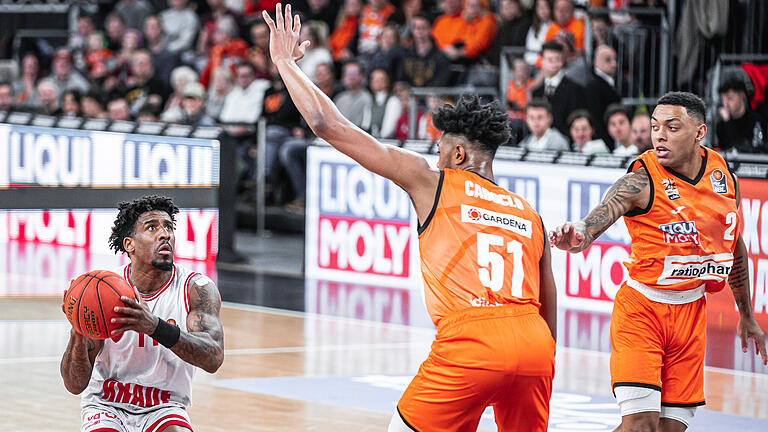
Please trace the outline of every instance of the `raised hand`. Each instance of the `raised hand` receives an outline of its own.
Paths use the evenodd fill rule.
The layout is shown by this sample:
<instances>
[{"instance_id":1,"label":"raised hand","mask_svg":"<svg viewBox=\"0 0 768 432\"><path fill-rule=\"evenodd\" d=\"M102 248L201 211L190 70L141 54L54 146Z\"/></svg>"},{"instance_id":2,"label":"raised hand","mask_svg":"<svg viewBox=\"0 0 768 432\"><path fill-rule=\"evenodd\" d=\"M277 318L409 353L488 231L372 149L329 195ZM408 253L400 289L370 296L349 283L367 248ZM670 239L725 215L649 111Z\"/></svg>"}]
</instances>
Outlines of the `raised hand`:
<instances>
[{"instance_id":1,"label":"raised hand","mask_svg":"<svg viewBox=\"0 0 768 432\"><path fill-rule=\"evenodd\" d=\"M274 22L266 11L262 11L263 17L270 29L270 52L273 62L276 63L281 60L287 60L298 61L303 57L310 42L308 41L298 44L301 25L299 15L292 16L290 3L286 5L284 15L282 12L282 6L279 2L276 6L276 18Z\"/></svg>"}]
</instances>

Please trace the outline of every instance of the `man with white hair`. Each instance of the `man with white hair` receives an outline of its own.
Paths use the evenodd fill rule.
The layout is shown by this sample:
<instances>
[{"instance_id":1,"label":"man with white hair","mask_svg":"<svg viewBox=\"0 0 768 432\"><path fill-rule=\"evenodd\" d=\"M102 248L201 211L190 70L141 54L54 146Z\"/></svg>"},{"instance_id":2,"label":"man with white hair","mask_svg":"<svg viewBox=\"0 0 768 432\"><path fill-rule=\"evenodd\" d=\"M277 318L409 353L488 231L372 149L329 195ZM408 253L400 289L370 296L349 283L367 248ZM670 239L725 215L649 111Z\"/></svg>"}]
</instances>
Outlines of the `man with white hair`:
<instances>
[{"instance_id":1,"label":"man with white hair","mask_svg":"<svg viewBox=\"0 0 768 432\"><path fill-rule=\"evenodd\" d=\"M606 124L603 117L607 107L610 105L619 103L621 99L616 89L617 54L613 48L607 45L599 45L595 51L594 56L594 68L588 81L585 87L585 93L588 110L594 120L595 131L596 135L607 143L613 142L608 132Z\"/></svg>"},{"instance_id":2,"label":"man with white hair","mask_svg":"<svg viewBox=\"0 0 768 432\"><path fill-rule=\"evenodd\" d=\"M38 101L36 105L40 108L41 113L49 115L55 115L60 108L58 95L59 89L56 83L50 79L43 79L38 83L37 88Z\"/></svg>"}]
</instances>

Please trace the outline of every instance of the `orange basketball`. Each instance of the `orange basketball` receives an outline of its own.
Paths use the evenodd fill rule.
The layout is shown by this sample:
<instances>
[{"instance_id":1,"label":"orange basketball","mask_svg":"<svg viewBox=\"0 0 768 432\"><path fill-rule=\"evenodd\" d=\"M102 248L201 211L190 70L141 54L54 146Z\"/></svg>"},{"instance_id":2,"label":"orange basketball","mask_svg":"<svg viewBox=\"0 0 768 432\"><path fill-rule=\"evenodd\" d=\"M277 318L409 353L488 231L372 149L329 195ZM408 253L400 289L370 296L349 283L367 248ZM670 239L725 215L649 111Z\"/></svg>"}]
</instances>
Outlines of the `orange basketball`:
<instances>
[{"instance_id":1,"label":"orange basketball","mask_svg":"<svg viewBox=\"0 0 768 432\"><path fill-rule=\"evenodd\" d=\"M123 296L135 298L134 290L130 284L114 272L103 270L93 270L78 277L73 280L64 298L64 312L76 331L89 338L102 340L108 338L111 331L119 327L119 324L112 324L111 319L121 315L114 312L114 307L125 305L119 298Z\"/></svg>"}]
</instances>

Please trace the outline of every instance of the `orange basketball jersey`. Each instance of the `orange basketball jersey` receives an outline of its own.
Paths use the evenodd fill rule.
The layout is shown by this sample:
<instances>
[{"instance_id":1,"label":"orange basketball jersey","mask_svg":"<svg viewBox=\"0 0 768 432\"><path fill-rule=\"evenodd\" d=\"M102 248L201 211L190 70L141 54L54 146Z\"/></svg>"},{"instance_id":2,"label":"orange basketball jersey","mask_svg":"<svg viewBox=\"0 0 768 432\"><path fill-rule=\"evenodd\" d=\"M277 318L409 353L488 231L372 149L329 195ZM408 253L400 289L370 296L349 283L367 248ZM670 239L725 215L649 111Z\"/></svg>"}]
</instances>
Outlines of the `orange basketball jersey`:
<instances>
[{"instance_id":1,"label":"orange basketball jersey","mask_svg":"<svg viewBox=\"0 0 768 432\"><path fill-rule=\"evenodd\" d=\"M539 262L542 255L545 240L541 218L525 200L475 173L463 170L444 169L441 173L434 209L419 230L419 244L427 310L435 325L444 316L452 312L473 307L488 307L514 303L539 305Z\"/></svg>"},{"instance_id":2,"label":"orange basketball jersey","mask_svg":"<svg viewBox=\"0 0 768 432\"><path fill-rule=\"evenodd\" d=\"M692 179L663 167L657 160L653 150L646 151L633 162L628 170L633 171L644 166L650 177L651 201L646 209L625 214L625 222L632 240L631 256L625 263L630 279L655 289L688 290L705 284L708 291L717 291L723 288L733 264L733 254L740 231L740 220L735 193L735 180L723 158L715 151L701 147L702 167L696 178Z\"/></svg>"}]
</instances>

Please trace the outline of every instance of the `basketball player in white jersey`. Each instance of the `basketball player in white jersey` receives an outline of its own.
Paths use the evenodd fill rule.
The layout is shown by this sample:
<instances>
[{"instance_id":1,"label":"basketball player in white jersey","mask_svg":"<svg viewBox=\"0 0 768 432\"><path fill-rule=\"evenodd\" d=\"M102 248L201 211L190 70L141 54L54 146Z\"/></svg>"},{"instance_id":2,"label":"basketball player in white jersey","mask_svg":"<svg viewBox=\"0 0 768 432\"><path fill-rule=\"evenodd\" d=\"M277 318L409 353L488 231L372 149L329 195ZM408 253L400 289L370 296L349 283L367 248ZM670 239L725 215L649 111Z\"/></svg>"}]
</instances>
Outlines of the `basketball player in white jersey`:
<instances>
[{"instance_id":1,"label":"basketball player in white jersey","mask_svg":"<svg viewBox=\"0 0 768 432\"><path fill-rule=\"evenodd\" d=\"M219 316L221 300L215 284L207 277L174 263L173 257L175 244L174 223L178 209L168 197L150 196L119 204L119 212L110 236L110 248L129 255L130 264L114 271L126 279L134 288L138 301L122 296L125 307L116 307L115 311L124 314L124 318L114 318L112 323L123 324L104 341L89 339L71 329L69 342L61 363L61 372L65 386L73 394L82 394L82 432L175 432L192 430L186 408L190 403L191 383L196 366L214 374L223 362L223 331Z\"/></svg>"}]
</instances>

